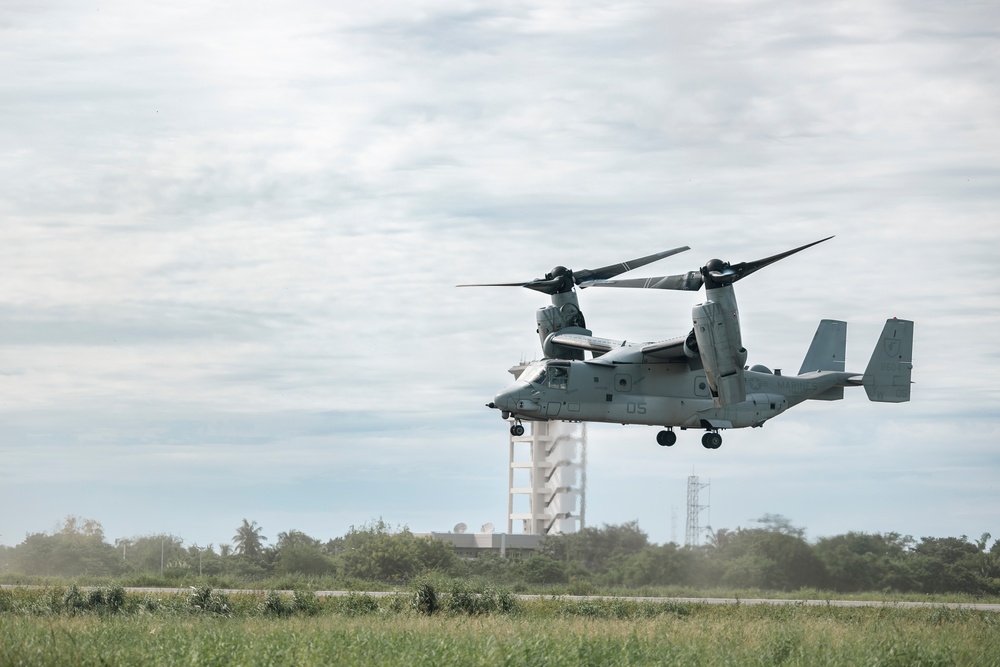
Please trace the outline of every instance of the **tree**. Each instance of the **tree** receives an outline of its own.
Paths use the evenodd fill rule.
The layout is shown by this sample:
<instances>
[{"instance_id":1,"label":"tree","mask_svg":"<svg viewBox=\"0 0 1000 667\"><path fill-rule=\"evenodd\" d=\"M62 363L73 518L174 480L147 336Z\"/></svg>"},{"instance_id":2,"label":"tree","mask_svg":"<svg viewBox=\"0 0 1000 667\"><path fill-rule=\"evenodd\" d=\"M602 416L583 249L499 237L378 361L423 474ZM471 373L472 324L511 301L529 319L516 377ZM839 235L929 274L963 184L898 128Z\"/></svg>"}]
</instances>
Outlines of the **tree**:
<instances>
[{"instance_id":1,"label":"tree","mask_svg":"<svg viewBox=\"0 0 1000 667\"><path fill-rule=\"evenodd\" d=\"M347 576L370 581L405 582L420 574L433 570L444 572L452 571L459 561L449 546L443 542L429 537L417 538L405 527L392 531L389 525L380 519L357 530L353 529L344 537L343 543L337 546L343 574Z\"/></svg>"},{"instance_id":2,"label":"tree","mask_svg":"<svg viewBox=\"0 0 1000 667\"><path fill-rule=\"evenodd\" d=\"M263 555L263 543L267 541L267 538L261 535L262 528L258 526L256 521L248 522L244 517L242 525L238 529L232 540L235 547L235 553L251 560L260 560Z\"/></svg>"},{"instance_id":3,"label":"tree","mask_svg":"<svg viewBox=\"0 0 1000 667\"><path fill-rule=\"evenodd\" d=\"M279 572L288 574L297 573L312 575L319 575L332 574L335 570L335 563L324 552L324 548L319 541L297 530L279 533L275 548L275 569Z\"/></svg>"},{"instance_id":4,"label":"tree","mask_svg":"<svg viewBox=\"0 0 1000 667\"><path fill-rule=\"evenodd\" d=\"M119 574L123 568L120 556L114 547L104 541L103 527L97 521L70 516L64 520L62 527L51 535L40 533L28 535L24 541L13 549L10 555L11 569L27 574L73 576L85 574L106 576Z\"/></svg>"},{"instance_id":5,"label":"tree","mask_svg":"<svg viewBox=\"0 0 1000 667\"><path fill-rule=\"evenodd\" d=\"M725 528L714 530L709 526L708 531L707 546L712 549L722 549L727 545L730 539L735 533Z\"/></svg>"},{"instance_id":6,"label":"tree","mask_svg":"<svg viewBox=\"0 0 1000 667\"><path fill-rule=\"evenodd\" d=\"M788 518L780 514L766 513L753 522L760 524L763 529L771 532L775 532L799 538L804 538L806 532L804 528L794 526Z\"/></svg>"},{"instance_id":7,"label":"tree","mask_svg":"<svg viewBox=\"0 0 1000 667\"><path fill-rule=\"evenodd\" d=\"M725 567L722 583L728 586L782 590L793 590L807 586L824 587L826 578L825 567L802 538L781 532L760 529L736 530L725 548L718 553Z\"/></svg>"},{"instance_id":8,"label":"tree","mask_svg":"<svg viewBox=\"0 0 1000 667\"><path fill-rule=\"evenodd\" d=\"M215 550L214 545L210 543L206 547L201 547L196 544L187 548L187 567L192 574L196 573L200 576L205 575L215 575L223 572L224 564L222 560Z\"/></svg>"},{"instance_id":9,"label":"tree","mask_svg":"<svg viewBox=\"0 0 1000 667\"><path fill-rule=\"evenodd\" d=\"M814 552L827 569L830 587L843 592L890 590L913 590L913 585L905 570L905 562L914 540L909 536L902 536L898 533L876 534L850 532L846 534L820 539L813 548Z\"/></svg>"},{"instance_id":10,"label":"tree","mask_svg":"<svg viewBox=\"0 0 1000 667\"><path fill-rule=\"evenodd\" d=\"M187 551L183 546L182 538L167 534L154 534L119 540L116 543L123 560L132 572L160 573L162 564L163 573L171 577L182 577L189 568Z\"/></svg>"},{"instance_id":11,"label":"tree","mask_svg":"<svg viewBox=\"0 0 1000 667\"><path fill-rule=\"evenodd\" d=\"M532 584L563 583L567 581L566 564L541 554L534 554L521 563L521 571L525 581Z\"/></svg>"},{"instance_id":12,"label":"tree","mask_svg":"<svg viewBox=\"0 0 1000 667\"><path fill-rule=\"evenodd\" d=\"M276 546L279 551L283 549L295 547L320 547L320 541L311 537L300 531L294 529L289 531L279 533Z\"/></svg>"},{"instance_id":13,"label":"tree","mask_svg":"<svg viewBox=\"0 0 1000 667\"><path fill-rule=\"evenodd\" d=\"M907 569L922 593L962 592L977 594L988 594L996 592L996 584L983 571L983 559L982 550L979 545L969 542L967 537L963 535L959 538L936 538L924 537L916 546L907 562ZM984 547L989 538L982 541Z\"/></svg>"},{"instance_id":14,"label":"tree","mask_svg":"<svg viewBox=\"0 0 1000 667\"><path fill-rule=\"evenodd\" d=\"M613 566L631 555L638 553L649 545L647 534L639 528L637 520L618 525L604 524L602 528L586 528L578 533L548 537L540 544L539 553L562 562L578 562L589 572L604 574Z\"/></svg>"},{"instance_id":15,"label":"tree","mask_svg":"<svg viewBox=\"0 0 1000 667\"><path fill-rule=\"evenodd\" d=\"M673 542L663 545L651 545L644 548L638 553L630 556L624 561L620 570L620 581L614 582L632 586L655 585L683 585L693 583L696 562L703 556L694 550L678 548Z\"/></svg>"},{"instance_id":16,"label":"tree","mask_svg":"<svg viewBox=\"0 0 1000 667\"><path fill-rule=\"evenodd\" d=\"M995 540L992 548L986 549L992 536L988 532L982 534L981 538L976 542L980 553L977 559L979 573L984 579L993 580L992 585L994 589L1000 589L1000 540Z\"/></svg>"}]
</instances>

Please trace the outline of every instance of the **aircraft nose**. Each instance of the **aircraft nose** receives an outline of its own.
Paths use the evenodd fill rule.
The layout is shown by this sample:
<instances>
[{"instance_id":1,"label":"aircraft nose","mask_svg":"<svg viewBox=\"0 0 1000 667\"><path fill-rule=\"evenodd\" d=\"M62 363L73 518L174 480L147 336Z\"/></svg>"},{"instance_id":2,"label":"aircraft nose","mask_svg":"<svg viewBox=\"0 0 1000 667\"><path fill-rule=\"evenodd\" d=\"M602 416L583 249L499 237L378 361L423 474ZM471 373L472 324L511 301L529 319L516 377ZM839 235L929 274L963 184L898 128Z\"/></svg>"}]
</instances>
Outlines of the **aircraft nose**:
<instances>
[{"instance_id":1,"label":"aircraft nose","mask_svg":"<svg viewBox=\"0 0 1000 667\"><path fill-rule=\"evenodd\" d=\"M516 414L521 414L535 412L540 410L539 404L531 397L526 385L514 385L497 394L494 400L496 408Z\"/></svg>"},{"instance_id":2,"label":"aircraft nose","mask_svg":"<svg viewBox=\"0 0 1000 667\"><path fill-rule=\"evenodd\" d=\"M515 392L510 389L505 389L496 395L494 399L494 403L499 410L506 411L512 411L516 410L517 404L516 396L514 396Z\"/></svg>"}]
</instances>

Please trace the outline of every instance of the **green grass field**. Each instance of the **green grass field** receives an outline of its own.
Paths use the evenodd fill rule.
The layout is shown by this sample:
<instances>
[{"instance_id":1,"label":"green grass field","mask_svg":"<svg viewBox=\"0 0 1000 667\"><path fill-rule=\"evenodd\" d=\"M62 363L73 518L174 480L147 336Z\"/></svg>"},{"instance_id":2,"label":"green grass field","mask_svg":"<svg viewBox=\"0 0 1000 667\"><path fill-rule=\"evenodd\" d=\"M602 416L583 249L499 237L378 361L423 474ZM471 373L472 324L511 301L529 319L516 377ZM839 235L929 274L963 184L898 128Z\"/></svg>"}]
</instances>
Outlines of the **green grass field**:
<instances>
[{"instance_id":1,"label":"green grass field","mask_svg":"<svg viewBox=\"0 0 1000 667\"><path fill-rule=\"evenodd\" d=\"M486 592L486 596L441 593L434 614L421 613L414 593L378 599L362 595L323 599L258 595L220 596L207 590L160 598L107 589L97 593L53 588L38 590L0 591L0 665L435 665L797 665L1000 665L1000 614L971 610L723 605L688 603L644 603L625 600L577 601L546 599L513 602L502 593Z\"/></svg>"}]
</instances>

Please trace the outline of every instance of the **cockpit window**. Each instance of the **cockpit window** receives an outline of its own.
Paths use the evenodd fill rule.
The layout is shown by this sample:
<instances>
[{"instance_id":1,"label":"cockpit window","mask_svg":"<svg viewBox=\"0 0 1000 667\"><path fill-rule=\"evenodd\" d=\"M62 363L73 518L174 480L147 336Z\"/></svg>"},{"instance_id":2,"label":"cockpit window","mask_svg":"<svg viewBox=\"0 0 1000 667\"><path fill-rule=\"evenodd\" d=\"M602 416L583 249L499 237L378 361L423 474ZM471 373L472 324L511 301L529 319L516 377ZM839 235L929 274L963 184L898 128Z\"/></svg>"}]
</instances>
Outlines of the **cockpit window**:
<instances>
[{"instance_id":1,"label":"cockpit window","mask_svg":"<svg viewBox=\"0 0 1000 667\"><path fill-rule=\"evenodd\" d=\"M544 384L546 377L546 370L544 366L528 367L518 379L525 382L537 384Z\"/></svg>"},{"instance_id":2,"label":"cockpit window","mask_svg":"<svg viewBox=\"0 0 1000 667\"><path fill-rule=\"evenodd\" d=\"M548 376L548 385L550 388L561 389L566 389L568 378L568 368L563 366L550 366Z\"/></svg>"},{"instance_id":3,"label":"cockpit window","mask_svg":"<svg viewBox=\"0 0 1000 667\"><path fill-rule=\"evenodd\" d=\"M527 368L518 379L523 382L545 386L555 389L567 389L569 368L565 365L558 365L550 364L548 365L540 365Z\"/></svg>"}]
</instances>

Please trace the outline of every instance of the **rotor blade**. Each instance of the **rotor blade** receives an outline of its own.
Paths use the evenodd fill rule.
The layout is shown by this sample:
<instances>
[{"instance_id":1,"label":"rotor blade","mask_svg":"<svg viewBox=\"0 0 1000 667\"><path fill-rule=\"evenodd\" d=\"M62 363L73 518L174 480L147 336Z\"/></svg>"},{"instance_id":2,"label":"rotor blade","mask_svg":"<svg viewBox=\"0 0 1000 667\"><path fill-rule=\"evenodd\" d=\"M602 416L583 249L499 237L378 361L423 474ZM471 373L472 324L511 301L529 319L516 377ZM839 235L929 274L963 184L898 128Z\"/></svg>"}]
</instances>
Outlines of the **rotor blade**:
<instances>
[{"instance_id":1,"label":"rotor blade","mask_svg":"<svg viewBox=\"0 0 1000 667\"><path fill-rule=\"evenodd\" d=\"M564 291L568 291L573 286L565 279L560 277L551 279L538 279L522 284L523 287L551 295Z\"/></svg>"},{"instance_id":2,"label":"rotor blade","mask_svg":"<svg viewBox=\"0 0 1000 667\"><path fill-rule=\"evenodd\" d=\"M591 281L609 279L620 274L646 265L672 255L689 250L689 246L683 246L635 259L602 267L597 269L576 271L574 273L577 285Z\"/></svg>"},{"instance_id":3,"label":"rotor blade","mask_svg":"<svg viewBox=\"0 0 1000 667\"><path fill-rule=\"evenodd\" d=\"M478 284L460 284L455 287L469 287L486 286L491 287L498 286L502 286L521 287L526 286L527 283L523 282L510 282L506 283L500 283Z\"/></svg>"},{"instance_id":4,"label":"rotor blade","mask_svg":"<svg viewBox=\"0 0 1000 667\"><path fill-rule=\"evenodd\" d=\"M653 289L662 289L688 291L698 291L703 283L702 277L698 271L692 271L685 274L635 279L613 280L593 281L592 285L596 286Z\"/></svg>"},{"instance_id":5,"label":"rotor blade","mask_svg":"<svg viewBox=\"0 0 1000 667\"><path fill-rule=\"evenodd\" d=\"M563 283L563 279L537 279L527 282L494 283L484 284L463 284L455 286L457 287L494 287L498 286L511 287L522 287L549 294L554 294L558 292Z\"/></svg>"},{"instance_id":6,"label":"rotor blade","mask_svg":"<svg viewBox=\"0 0 1000 667\"><path fill-rule=\"evenodd\" d=\"M739 280L764 267L810 247L835 237L831 236L775 255L754 261L735 264L731 265L721 272L710 272L710 278L719 284L730 284Z\"/></svg>"}]
</instances>

